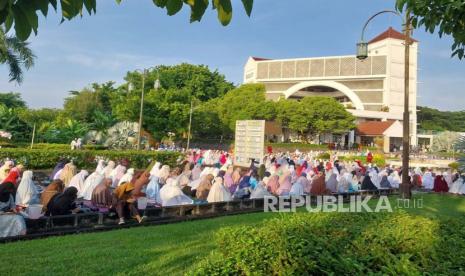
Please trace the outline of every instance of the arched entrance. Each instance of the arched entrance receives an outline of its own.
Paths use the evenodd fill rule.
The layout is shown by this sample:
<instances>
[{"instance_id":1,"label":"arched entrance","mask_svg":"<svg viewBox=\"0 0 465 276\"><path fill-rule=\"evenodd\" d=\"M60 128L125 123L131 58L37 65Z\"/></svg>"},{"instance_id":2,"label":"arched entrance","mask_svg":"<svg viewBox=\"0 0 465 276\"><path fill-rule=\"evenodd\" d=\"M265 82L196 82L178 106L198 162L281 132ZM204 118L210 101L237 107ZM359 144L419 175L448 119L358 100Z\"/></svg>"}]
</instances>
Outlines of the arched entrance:
<instances>
[{"instance_id":1,"label":"arched entrance","mask_svg":"<svg viewBox=\"0 0 465 276\"><path fill-rule=\"evenodd\" d=\"M335 98L342 102L350 101L354 108L358 110L364 110L364 107L360 99L351 89L344 85L333 81L305 81L294 85L285 91L284 94L286 99L291 98L299 98L309 96L326 96Z\"/></svg>"}]
</instances>

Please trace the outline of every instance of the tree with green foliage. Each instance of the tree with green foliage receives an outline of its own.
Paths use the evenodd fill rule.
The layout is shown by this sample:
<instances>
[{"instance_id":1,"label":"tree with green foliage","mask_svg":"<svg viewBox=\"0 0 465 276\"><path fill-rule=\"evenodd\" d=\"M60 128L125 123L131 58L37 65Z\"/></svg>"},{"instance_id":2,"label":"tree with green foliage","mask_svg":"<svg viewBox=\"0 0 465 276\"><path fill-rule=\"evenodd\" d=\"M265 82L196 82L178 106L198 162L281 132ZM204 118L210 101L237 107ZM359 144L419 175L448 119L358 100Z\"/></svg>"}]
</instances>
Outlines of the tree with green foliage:
<instances>
[{"instance_id":1,"label":"tree with green foliage","mask_svg":"<svg viewBox=\"0 0 465 276\"><path fill-rule=\"evenodd\" d=\"M417 116L420 130L446 131L465 132L465 111L455 111L457 112L449 111L441 111L433 108L417 106L418 111Z\"/></svg>"},{"instance_id":2,"label":"tree with green foliage","mask_svg":"<svg viewBox=\"0 0 465 276\"><path fill-rule=\"evenodd\" d=\"M396 9L401 12L405 10L412 14L412 24L414 28L424 27L426 31L433 33L437 31L441 38L444 34L452 36L454 42L451 47L452 52L452 56L458 56L461 60L465 55L465 4L463 0L396 0Z\"/></svg>"},{"instance_id":3,"label":"tree with green foliage","mask_svg":"<svg viewBox=\"0 0 465 276\"><path fill-rule=\"evenodd\" d=\"M342 134L350 130L355 128L355 117L346 110L343 105L333 98L327 97L306 97L301 100L301 104L305 106L309 113L314 119L309 129L309 134L320 134L325 133Z\"/></svg>"},{"instance_id":4,"label":"tree with green foliage","mask_svg":"<svg viewBox=\"0 0 465 276\"><path fill-rule=\"evenodd\" d=\"M47 142L44 136L54 125L54 123L57 119L62 117L63 111L58 109L49 108L33 109L22 108L17 111L18 113L19 119L28 125L28 131L25 135L30 139L32 134L32 130L35 125L36 129L35 140L38 141ZM62 142L67 142L66 140Z\"/></svg>"},{"instance_id":5,"label":"tree with green foliage","mask_svg":"<svg viewBox=\"0 0 465 276\"><path fill-rule=\"evenodd\" d=\"M350 114L342 105L333 98L325 97L306 97L298 101L282 99L276 103L277 116L276 114L277 121L282 125L284 130L288 129L296 132L302 136L312 136L325 133L341 134L355 128L355 117Z\"/></svg>"},{"instance_id":6,"label":"tree with green foliage","mask_svg":"<svg viewBox=\"0 0 465 276\"><path fill-rule=\"evenodd\" d=\"M280 99L276 104L276 120L280 123L284 133L286 133L288 130L297 132L299 135L303 136L308 130L312 122L313 118L306 107L299 101L283 99Z\"/></svg>"},{"instance_id":7,"label":"tree with green foliage","mask_svg":"<svg viewBox=\"0 0 465 276\"><path fill-rule=\"evenodd\" d=\"M185 137L187 132L191 99L197 107L202 102L221 97L228 91L234 88L233 84L227 81L224 76L217 71L211 71L207 66L201 65L184 64L169 66L158 66L147 74L145 78L144 117L143 124L143 128L153 134L154 138L159 140L166 136L168 132L172 132L176 134L177 138ZM139 118L140 102L142 83L142 76L140 72L129 72L125 78L131 85L132 89L129 92L128 85L122 85L119 89L117 93L112 94L111 103L113 115L119 120L126 121L137 122ZM154 89L154 82L159 79L161 86L158 90Z\"/></svg>"},{"instance_id":8,"label":"tree with green foliage","mask_svg":"<svg viewBox=\"0 0 465 276\"><path fill-rule=\"evenodd\" d=\"M80 91L70 91L71 96L65 99L64 106L64 116L71 119L88 123L89 127L94 130L102 131L113 125L115 123L115 119L112 114L111 99L117 90L113 86L115 82L106 82L108 83L101 84L93 83L91 86Z\"/></svg>"},{"instance_id":9,"label":"tree with green foliage","mask_svg":"<svg viewBox=\"0 0 465 276\"><path fill-rule=\"evenodd\" d=\"M85 123L70 119L67 119L64 123L54 122L47 126L46 131L42 135L43 139L48 142L55 143L68 143L72 140L76 138L80 138L84 136L89 130L88 125Z\"/></svg>"},{"instance_id":10,"label":"tree with green foliage","mask_svg":"<svg viewBox=\"0 0 465 276\"><path fill-rule=\"evenodd\" d=\"M219 117L223 123L232 134L235 130L236 120L274 120L276 114L274 102L270 101L267 101L265 97L265 87L261 84L245 84L237 88L228 92L218 103L218 107Z\"/></svg>"},{"instance_id":11,"label":"tree with green foliage","mask_svg":"<svg viewBox=\"0 0 465 276\"><path fill-rule=\"evenodd\" d=\"M28 43L21 40L14 36L8 35L3 26L0 26L0 64L6 64L9 68L10 82L15 81L18 83L21 83L23 79L23 67L27 70L31 68L34 64L35 55L33 53L29 48ZM0 7L3 1L0 3Z\"/></svg>"},{"instance_id":12,"label":"tree with green foliage","mask_svg":"<svg viewBox=\"0 0 465 276\"><path fill-rule=\"evenodd\" d=\"M59 115L62 111L58 109L52 108L30 109L23 108L23 109L18 110L18 114L20 119L24 121L31 125L35 124L34 123L39 125L47 122L51 122L55 120Z\"/></svg>"},{"instance_id":13,"label":"tree with green foliage","mask_svg":"<svg viewBox=\"0 0 465 276\"><path fill-rule=\"evenodd\" d=\"M12 139L17 140L24 140L26 137L29 130L28 125L19 118L18 113L19 108L10 108L0 103L0 130L6 131L12 133Z\"/></svg>"},{"instance_id":14,"label":"tree with green foliage","mask_svg":"<svg viewBox=\"0 0 465 276\"><path fill-rule=\"evenodd\" d=\"M81 91L74 91L70 92L71 96L66 98L64 102L64 111L67 116L72 119L81 121L90 122L94 114L95 110L100 110L102 107L98 100L97 95L94 91L86 88Z\"/></svg>"},{"instance_id":15,"label":"tree with green foliage","mask_svg":"<svg viewBox=\"0 0 465 276\"><path fill-rule=\"evenodd\" d=\"M0 104L2 104L10 108L25 108L26 106L26 102L22 99L20 94L18 93L8 92L10 93L0 93Z\"/></svg>"},{"instance_id":16,"label":"tree with green foliage","mask_svg":"<svg viewBox=\"0 0 465 276\"><path fill-rule=\"evenodd\" d=\"M145 92L144 103L144 113L143 128L151 133L155 139L159 140L166 136L168 132L173 132L178 136L183 134L187 130L189 109L191 94L187 89L162 89L157 90L153 89ZM114 97L113 102L113 113L119 121L124 121L137 122L139 118L140 102L140 93L134 91L124 94L120 94Z\"/></svg>"},{"instance_id":17,"label":"tree with green foliage","mask_svg":"<svg viewBox=\"0 0 465 276\"><path fill-rule=\"evenodd\" d=\"M151 72L150 77L154 79L159 75L161 87L168 89L185 89L190 90L194 98L204 101L222 96L234 88L234 85L226 80L225 76L221 74L216 70L214 71L210 70L208 66L202 65L197 65L182 63L182 64L171 66L159 66Z\"/></svg>"},{"instance_id":18,"label":"tree with green foliage","mask_svg":"<svg viewBox=\"0 0 465 276\"><path fill-rule=\"evenodd\" d=\"M221 104L222 98L215 98L205 102L204 102L194 106L191 132L193 137L202 139L207 138L212 138L216 139L222 136L229 136L231 132L228 128L224 126L219 116L218 106Z\"/></svg>"},{"instance_id":19,"label":"tree with green foliage","mask_svg":"<svg viewBox=\"0 0 465 276\"><path fill-rule=\"evenodd\" d=\"M194 98L204 101L222 96L227 92L233 89L234 85L226 80L225 76L221 74L216 70L212 71L207 65L196 65L185 63L181 64L168 66L160 65L149 71L145 78L145 91L152 89L156 80L159 79L161 88L166 89L187 89ZM142 85L142 74L138 71L129 72L124 79L129 83L130 83L135 93L140 93ZM128 90L127 86L121 88L124 89Z\"/></svg>"},{"instance_id":20,"label":"tree with green foliage","mask_svg":"<svg viewBox=\"0 0 465 276\"><path fill-rule=\"evenodd\" d=\"M45 18L47 16L50 4L55 11L61 9L62 21L70 20L78 16L83 16L84 9L91 15L96 13L97 0L60 0L60 5L58 5L58 0L2 0L0 3L0 24L5 25L7 33L13 25L17 36L23 41L27 39L33 31L37 36L39 22L38 15L39 11ZM217 10L219 21L224 25L228 25L232 18L232 7L231 0L153 0L154 5L161 8L166 9L168 15L171 16L178 13L184 6L188 6L191 10L190 17L190 22L200 21L207 8L211 4L213 8ZM250 17L252 10L253 0L242 0L246 12ZM115 0L119 4L122 0Z\"/></svg>"}]
</instances>

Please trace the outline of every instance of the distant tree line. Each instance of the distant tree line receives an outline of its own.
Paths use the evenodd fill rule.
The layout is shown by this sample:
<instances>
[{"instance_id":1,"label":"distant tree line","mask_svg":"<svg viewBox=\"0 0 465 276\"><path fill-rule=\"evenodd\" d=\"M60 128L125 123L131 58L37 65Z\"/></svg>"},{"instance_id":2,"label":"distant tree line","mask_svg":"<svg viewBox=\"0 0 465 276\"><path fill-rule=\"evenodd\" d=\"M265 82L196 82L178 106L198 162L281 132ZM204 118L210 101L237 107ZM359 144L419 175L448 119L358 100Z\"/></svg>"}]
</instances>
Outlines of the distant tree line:
<instances>
[{"instance_id":1,"label":"distant tree line","mask_svg":"<svg viewBox=\"0 0 465 276\"><path fill-rule=\"evenodd\" d=\"M443 131L465 132L465 111L442 111L432 108L419 106L418 108L417 117L420 129L424 130Z\"/></svg>"}]
</instances>

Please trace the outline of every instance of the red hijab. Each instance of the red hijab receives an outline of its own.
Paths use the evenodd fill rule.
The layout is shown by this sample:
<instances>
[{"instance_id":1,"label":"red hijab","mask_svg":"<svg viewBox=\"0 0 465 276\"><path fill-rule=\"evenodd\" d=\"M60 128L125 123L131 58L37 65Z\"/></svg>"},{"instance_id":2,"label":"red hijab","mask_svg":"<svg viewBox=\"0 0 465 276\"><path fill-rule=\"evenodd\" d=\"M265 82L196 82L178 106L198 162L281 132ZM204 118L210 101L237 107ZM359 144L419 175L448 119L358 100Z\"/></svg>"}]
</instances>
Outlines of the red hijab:
<instances>
[{"instance_id":1,"label":"red hijab","mask_svg":"<svg viewBox=\"0 0 465 276\"><path fill-rule=\"evenodd\" d=\"M14 184L17 189L18 184L17 181L20 176L20 174L19 169L15 167L16 168L11 169L11 170L7 177L3 180L2 185L3 183L7 183L9 182Z\"/></svg>"}]
</instances>

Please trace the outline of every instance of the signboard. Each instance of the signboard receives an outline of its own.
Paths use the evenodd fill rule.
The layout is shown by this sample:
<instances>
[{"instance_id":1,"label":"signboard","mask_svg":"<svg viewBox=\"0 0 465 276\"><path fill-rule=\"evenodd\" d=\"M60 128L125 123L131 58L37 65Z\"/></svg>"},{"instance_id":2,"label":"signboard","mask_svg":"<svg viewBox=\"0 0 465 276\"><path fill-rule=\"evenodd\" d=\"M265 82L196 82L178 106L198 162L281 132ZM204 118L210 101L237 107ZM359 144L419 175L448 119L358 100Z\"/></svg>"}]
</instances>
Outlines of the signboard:
<instances>
[{"instance_id":1,"label":"signboard","mask_svg":"<svg viewBox=\"0 0 465 276\"><path fill-rule=\"evenodd\" d=\"M236 121L235 148L234 161L234 165L238 166L249 167L252 159L258 162L262 162L264 155L264 150L265 120L245 120L243 121Z\"/></svg>"}]
</instances>

